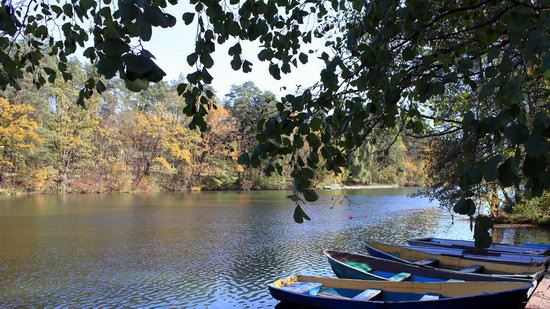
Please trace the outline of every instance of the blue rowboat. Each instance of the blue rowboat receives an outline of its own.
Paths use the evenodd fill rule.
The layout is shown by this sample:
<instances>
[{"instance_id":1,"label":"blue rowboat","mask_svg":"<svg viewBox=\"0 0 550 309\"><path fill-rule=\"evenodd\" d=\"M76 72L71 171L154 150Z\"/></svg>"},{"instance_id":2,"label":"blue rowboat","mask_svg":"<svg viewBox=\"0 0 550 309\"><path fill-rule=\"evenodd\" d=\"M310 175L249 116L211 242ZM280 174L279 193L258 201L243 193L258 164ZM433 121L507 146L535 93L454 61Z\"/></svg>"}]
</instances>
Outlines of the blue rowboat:
<instances>
[{"instance_id":1,"label":"blue rowboat","mask_svg":"<svg viewBox=\"0 0 550 309\"><path fill-rule=\"evenodd\" d=\"M331 250L325 250L324 252L335 275L340 278L366 280L401 281L424 282L474 281L516 281L532 282L533 280L525 278L518 278L514 279L505 277L487 275L426 267L404 263L353 253Z\"/></svg>"},{"instance_id":2,"label":"blue rowboat","mask_svg":"<svg viewBox=\"0 0 550 309\"><path fill-rule=\"evenodd\" d=\"M483 261L490 261L509 264L528 265L543 265L549 263L550 259L550 256L531 254L522 254L502 252L492 252L477 250L473 250L457 248L436 247L430 246L401 246L413 250L421 251L437 255L453 256L465 259Z\"/></svg>"},{"instance_id":3,"label":"blue rowboat","mask_svg":"<svg viewBox=\"0 0 550 309\"><path fill-rule=\"evenodd\" d=\"M410 245L423 246L428 246L452 248L479 250L475 246L474 241L437 238L431 237L419 238L406 240ZM523 254L529 254L550 255L550 245L525 244L521 245L511 245L495 243L488 248L480 251L505 252Z\"/></svg>"},{"instance_id":4,"label":"blue rowboat","mask_svg":"<svg viewBox=\"0 0 550 309\"><path fill-rule=\"evenodd\" d=\"M369 254L376 257L394 261L422 266L427 266L464 272L486 274L516 278L539 278L546 267L542 266L506 264L497 262L470 260L452 256L438 255L420 251L408 249L404 247L376 242L367 242L366 247Z\"/></svg>"},{"instance_id":5,"label":"blue rowboat","mask_svg":"<svg viewBox=\"0 0 550 309\"><path fill-rule=\"evenodd\" d=\"M330 308L369 309L374 308L395 309L404 308L410 309L417 308L443 308L447 309L480 308L519 308L532 285L527 282L456 282L434 283L377 281L326 278L310 276L293 276L273 282L268 285L269 291L274 298L286 304L319 308Z\"/></svg>"}]
</instances>

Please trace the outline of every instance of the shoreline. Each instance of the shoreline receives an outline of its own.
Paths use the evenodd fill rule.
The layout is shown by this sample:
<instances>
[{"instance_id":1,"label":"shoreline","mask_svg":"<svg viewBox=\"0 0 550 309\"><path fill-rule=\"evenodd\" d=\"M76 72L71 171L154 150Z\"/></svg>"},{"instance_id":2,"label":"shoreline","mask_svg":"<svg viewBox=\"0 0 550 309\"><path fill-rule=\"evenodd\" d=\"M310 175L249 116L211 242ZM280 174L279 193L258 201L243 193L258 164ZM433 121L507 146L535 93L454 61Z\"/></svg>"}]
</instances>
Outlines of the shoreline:
<instances>
[{"instance_id":1,"label":"shoreline","mask_svg":"<svg viewBox=\"0 0 550 309\"><path fill-rule=\"evenodd\" d=\"M207 192L236 192L259 191L290 191L291 187L282 189L278 188L244 188L240 189L233 187L229 188L209 189L201 189L193 188L178 190L152 190L116 191L89 191L79 190L57 191L29 191L14 189L0 189L0 198L5 197L12 197L49 194L76 194L74 195L83 194L140 194L149 193L153 194L164 193L184 193ZM377 185L351 186L329 185L317 188L314 190L339 190L343 189L347 190L366 189L381 189L412 188L414 187L406 187L395 184L393 185Z\"/></svg>"},{"instance_id":2,"label":"shoreline","mask_svg":"<svg viewBox=\"0 0 550 309\"><path fill-rule=\"evenodd\" d=\"M385 185L346 185L330 184L332 185L327 185L323 186L323 189L330 190L338 190L342 189L349 190L370 189L386 189L395 188L399 188L401 187L397 184Z\"/></svg>"}]
</instances>

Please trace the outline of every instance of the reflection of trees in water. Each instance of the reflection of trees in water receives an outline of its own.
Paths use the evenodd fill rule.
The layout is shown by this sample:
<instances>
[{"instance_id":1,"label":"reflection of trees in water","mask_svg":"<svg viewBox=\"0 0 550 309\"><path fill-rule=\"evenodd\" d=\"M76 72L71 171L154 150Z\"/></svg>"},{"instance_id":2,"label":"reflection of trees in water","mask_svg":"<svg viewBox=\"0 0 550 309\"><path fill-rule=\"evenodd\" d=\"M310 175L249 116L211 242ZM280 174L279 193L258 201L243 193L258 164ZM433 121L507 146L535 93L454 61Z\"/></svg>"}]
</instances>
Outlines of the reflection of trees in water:
<instances>
[{"instance_id":1,"label":"reflection of trees in water","mask_svg":"<svg viewBox=\"0 0 550 309\"><path fill-rule=\"evenodd\" d=\"M373 240L394 243L403 243L410 238L420 237L434 234L440 222L437 217L437 210L422 210L424 211L412 212L404 212L396 215L391 219L371 227L366 231L364 240Z\"/></svg>"},{"instance_id":2,"label":"reflection of trees in water","mask_svg":"<svg viewBox=\"0 0 550 309\"><path fill-rule=\"evenodd\" d=\"M492 230L493 242L516 244L527 243L548 243L550 239L550 228L534 227L511 227L501 228L497 227Z\"/></svg>"}]
</instances>

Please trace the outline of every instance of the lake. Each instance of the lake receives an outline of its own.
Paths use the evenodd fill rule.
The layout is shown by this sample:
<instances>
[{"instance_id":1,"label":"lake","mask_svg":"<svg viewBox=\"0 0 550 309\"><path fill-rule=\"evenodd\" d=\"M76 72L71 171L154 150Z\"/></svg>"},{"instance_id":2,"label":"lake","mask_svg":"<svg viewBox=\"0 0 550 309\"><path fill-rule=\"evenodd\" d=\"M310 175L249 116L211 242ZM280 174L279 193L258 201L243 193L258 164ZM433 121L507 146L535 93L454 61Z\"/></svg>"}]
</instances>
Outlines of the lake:
<instances>
[{"instance_id":1,"label":"lake","mask_svg":"<svg viewBox=\"0 0 550 309\"><path fill-rule=\"evenodd\" d=\"M348 190L348 201L338 197L339 191L323 191L319 201L303 207L312 220L299 225L293 222L293 206L283 191L213 192L170 194L63 195L39 195L0 199L0 307L34 306L39 307L203 307L216 308L273 307L277 303L269 295L266 284L278 278L298 273L333 276L322 252L328 248L364 252L363 241L368 240L403 243L407 238L431 235L464 239L472 239L468 220L455 218L454 223L449 213L426 199L407 197L415 189ZM550 238L550 232L531 229L504 229L497 232L499 240L510 243L521 241L542 241Z\"/></svg>"}]
</instances>

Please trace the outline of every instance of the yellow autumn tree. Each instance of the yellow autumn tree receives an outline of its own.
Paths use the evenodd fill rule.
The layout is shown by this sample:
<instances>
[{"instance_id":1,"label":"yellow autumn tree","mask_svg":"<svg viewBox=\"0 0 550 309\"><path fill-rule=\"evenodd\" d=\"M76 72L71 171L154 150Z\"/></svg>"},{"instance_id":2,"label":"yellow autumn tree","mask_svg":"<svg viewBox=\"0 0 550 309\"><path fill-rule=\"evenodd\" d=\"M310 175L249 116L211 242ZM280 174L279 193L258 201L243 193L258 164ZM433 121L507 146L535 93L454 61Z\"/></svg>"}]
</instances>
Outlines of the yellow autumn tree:
<instances>
[{"instance_id":1,"label":"yellow autumn tree","mask_svg":"<svg viewBox=\"0 0 550 309\"><path fill-rule=\"evenodd\" d=\"M41 141L37 133L38 125L30 116L33 111L32 106L25 104L10 104L5 98L0 98L0 166L1 170L0 175L0 180L4 182L7 172L16 170L18 163L22 161L27 155L32 153L35 149L35 145Z\"/></svg>"},{"instance_id":2,"label":"yellow autumn tree","mask_svg":"<svg viewBox=\"0 0 550 309\"><path fill-rule=\"evenodd\" d=\"M78 175L82 174L80 169L86 169L89 175L90 169L86 166L91 166L93 161L94 145L93 140L94 132L99 125L99 119L96 112L98 103L97 98L93 98L87 101L87 108L83 108L75 104L78 96L78 89L66 83L59 83L54 88L53 107L51 120L47 127L49 131L49 140L50 146L54 155L54 166L57 174L54 180L58 185L58 188L64 191L70 188L69 186L74 185L80 189L87 190L90 185L86 182L79 179Z\"/></svg>"},{"instance_id":3,"label":"yellow autumn tree","mask_svg":"<svg viewBox=\"0 0 550 309\"><path fill-rule=\"evenodd\" d=\"M192 152L198 147L201 140L199 133L186 128L178 121L177 117L166 109L161 107L147 112L142 111L138 111L133 114L133 121L125 133L126 143L132 145L131 162L135 176L133 186L135 188L142 187L142 181L153 172L157 172L161 174L174 175L183 168L187 166L191 166L193 162L193 156Z\"/></svg>"}]
</instances>

